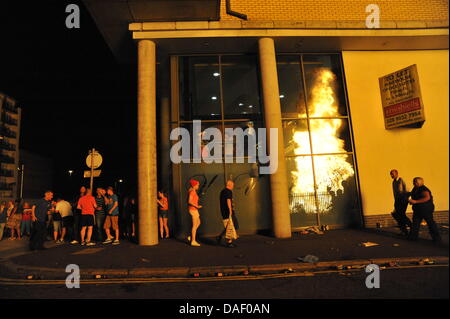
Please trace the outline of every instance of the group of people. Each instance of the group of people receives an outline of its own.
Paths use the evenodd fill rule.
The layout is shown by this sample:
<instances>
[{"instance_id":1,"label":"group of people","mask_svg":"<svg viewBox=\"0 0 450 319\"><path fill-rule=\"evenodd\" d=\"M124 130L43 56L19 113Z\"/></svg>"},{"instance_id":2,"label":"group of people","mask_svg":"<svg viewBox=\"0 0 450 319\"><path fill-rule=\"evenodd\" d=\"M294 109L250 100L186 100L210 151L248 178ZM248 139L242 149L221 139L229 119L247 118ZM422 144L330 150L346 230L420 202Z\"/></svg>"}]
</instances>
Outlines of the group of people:
<instances>
[{"instance_id":1,"label":"group of people","mask_svg":"<svg viewBox=\"0 0 450 319\"><path fill-rule=\"evenodd\" d=\"M120 215L119 200L112 187L105 189L100 187L96 188L96 196L92 196L92 191L82 186L78 197L71 203L61 198L53 199L53 191L45 192L44 197L40 199L33 205L25 201L22 206L20 201L2 202L0 206L0 241L2 238L5 227L10 229L10 240L19 239L26 235L30 237L30 250L37 250L44 249L43 244L50 234L57 244L67 242L89 246L94 246L98 242L116 245L120 244L119 237L135 238L136 232L137 212L136 201L134 197L126 198ZM119 228L119 215L123 216L121 232ZM96 242L92 241L95 236Z\"/></svg>"},{"instance_id":2,"label":"group of people","mask_svg":"<svg viewBox=\"0 0 450 319\"><path fill-rule=\"evenodd\" d=\"M437 225L433 218L434 206L432 192L424 184L424 179L420 177L415 177L413 180L413 189L409 192L404 181L399 175L398 170L394 169L390 171L390 175L393 180L392 184L394 199L394 210L391 214L397 222L402 234L410 240L418 240L419 231L422 220L426 221L431 236L433 241L440 244L442 241ZM412 221L407 217L406 212L409 203L412 205L413 213Z\"/></svg>"}]
</instances>

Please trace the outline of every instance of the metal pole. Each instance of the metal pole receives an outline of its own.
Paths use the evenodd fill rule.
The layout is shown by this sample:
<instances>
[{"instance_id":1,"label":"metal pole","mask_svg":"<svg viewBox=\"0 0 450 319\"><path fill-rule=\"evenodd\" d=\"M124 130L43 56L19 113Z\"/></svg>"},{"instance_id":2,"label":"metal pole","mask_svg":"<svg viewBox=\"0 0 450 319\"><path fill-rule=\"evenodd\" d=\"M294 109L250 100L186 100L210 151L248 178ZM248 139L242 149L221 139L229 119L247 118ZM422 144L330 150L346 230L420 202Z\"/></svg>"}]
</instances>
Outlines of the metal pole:
<instances>
[{"instance_id":1,"label":"metal pole","mask_svg":"<svg viewBox=\"0 0 450 319\"><path fill-rule=\"evenodd\" d=\"M23 197L23 189L24 173L24 164L22 164L21 167L21 179L20 194L20 199L24 198Z\"/></svg>"},{"instance_id":2,"label":"metal pole","mask_svg":"<svg viewBox=\"0 0 450 319\"><path fill-rule=\"evenodd\" d=\"M92 194L93 192L93 178L94 170L93 166L94 160L94 156L95 148L93 148L91 152L91 170L90 183L90 187Z\"/></svg>"}]
</instances>

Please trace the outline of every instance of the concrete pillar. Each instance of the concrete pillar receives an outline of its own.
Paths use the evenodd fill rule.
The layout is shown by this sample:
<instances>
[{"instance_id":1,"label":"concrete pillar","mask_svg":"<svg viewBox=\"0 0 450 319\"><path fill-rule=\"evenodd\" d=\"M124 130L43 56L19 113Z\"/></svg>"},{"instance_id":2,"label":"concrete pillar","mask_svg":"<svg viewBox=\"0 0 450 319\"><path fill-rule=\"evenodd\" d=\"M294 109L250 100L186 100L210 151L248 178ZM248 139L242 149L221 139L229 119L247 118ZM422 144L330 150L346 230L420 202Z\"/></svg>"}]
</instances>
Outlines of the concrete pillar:
<instances>
[{"instance_id":1,"label":"concrete pillar","mask_svg":"<svg viewBox=\"0 0 450 319\"><path fill-rule=\"evenodd\" d=\"M259 54L261 73L264 108L265 123L268 130L271 128L277 128L278 132L278 168L276 172L270 175L273 227L273 233L276 238L287 238L291 237L291 226L288 193L288 185L285 160L284 155L284 144L280 102L276 61L274 42L272 38L262 38L258 40L259 48Z\"/></svg>"},{"instance_id":2,"label":"concrete pillar","mask_svg":"<svg viewBox=\"0 0 450 319\"><path fill-rule=\"evenodd\" d=\"M158 244L157 205L155 200L157 193L157 173L156 150L156 47L154 42L150 40L139 40L138 45L138 133L138 192L139 224L139 245L154 245Z\"/></svg>"}]
</instances>

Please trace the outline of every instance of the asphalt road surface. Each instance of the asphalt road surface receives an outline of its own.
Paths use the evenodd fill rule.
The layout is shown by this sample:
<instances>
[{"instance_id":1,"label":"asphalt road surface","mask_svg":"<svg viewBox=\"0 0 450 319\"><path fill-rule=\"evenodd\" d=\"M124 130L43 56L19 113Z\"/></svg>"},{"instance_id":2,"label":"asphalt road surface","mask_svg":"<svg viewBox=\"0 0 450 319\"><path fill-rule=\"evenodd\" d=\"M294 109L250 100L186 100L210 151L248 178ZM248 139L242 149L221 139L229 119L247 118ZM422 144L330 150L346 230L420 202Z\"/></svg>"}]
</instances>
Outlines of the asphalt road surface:
<instances>
[{"instance_id":1,"label":"asphalt road surface","mask_svg":"<svg viewBox=\"0 0 450 319\"><path fill-rule=\"evenodd\" d=\"M80 288L68 289L63 283L46 285L38 284L7 284L0 282L0 299L33 299L37 298L54 299L64 298L79 299L153 299L289 299L398 299L424 298L429 299L449 299L449 272L448 265L431 267L391 269L382 270L380 276L380 288L368 289L365 284L367 274L362 270L348 272L321 274L310 276L252 280L222 280L207 282L126 282L103 284L93 282L89 283L81 282Z\"/></svg>"}]
</instances>

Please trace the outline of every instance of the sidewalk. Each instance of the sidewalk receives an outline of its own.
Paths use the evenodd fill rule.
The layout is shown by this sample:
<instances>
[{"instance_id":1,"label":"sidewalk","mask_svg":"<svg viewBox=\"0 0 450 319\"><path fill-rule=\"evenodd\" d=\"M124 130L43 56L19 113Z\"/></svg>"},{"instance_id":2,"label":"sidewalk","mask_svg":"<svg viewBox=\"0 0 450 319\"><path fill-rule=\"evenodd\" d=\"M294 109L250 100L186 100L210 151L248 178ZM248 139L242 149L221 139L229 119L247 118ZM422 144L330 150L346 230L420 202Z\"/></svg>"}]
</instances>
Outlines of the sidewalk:
<instances>
[{"instance_id":1,"label":"sidewalk","mask_svg":"<svg viewBox=\"0 0 450 319\"><path fill-rule=\"evenodd\" d=\"M426 227L421 230L419 242L410 242L397 235L399 229L393 228L358 230L347 229L327 231L322 235L316 234L300 235L295 233L291 239L280 239L259 235L242 236L237 242L238 247L232 248L218 246L213 238L206 238L201 241L202 247L191 247L184 241L176 239L161 240L159 245L147 247L139 246L124 240L117 246L99 244L89 248L84 246L46 242L47 251L28 252L27 248L28 240L16 241L4 240L0 242L0 276L5 277L24 278L28 275L49 279L66 278L65 267L69 264L79 264L82 277L90 277L98 274L110 277L181 277L192 276L197 273L201 276L214 275L219 272L226 274L266 273L283 271L290 268L294 271L359 264L366 264L376 261L380 263L392 260L411 263L424 258L429 258L448 263L448 228L440 227L445 246L436 246L431 242ZM303 263L297 258L312 255L319 257L319 264ZM360 246L364 242L373 242L380 245L370 247Z\"/></svg>"}]
</instances>

